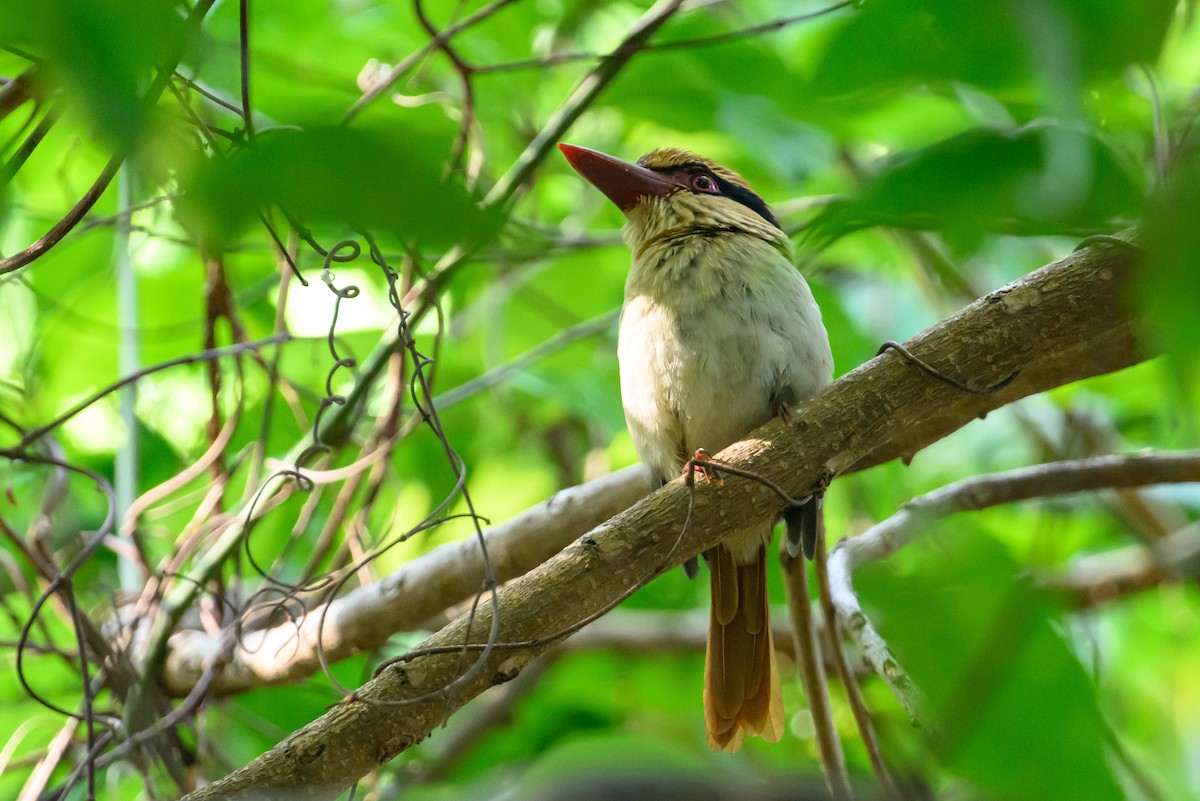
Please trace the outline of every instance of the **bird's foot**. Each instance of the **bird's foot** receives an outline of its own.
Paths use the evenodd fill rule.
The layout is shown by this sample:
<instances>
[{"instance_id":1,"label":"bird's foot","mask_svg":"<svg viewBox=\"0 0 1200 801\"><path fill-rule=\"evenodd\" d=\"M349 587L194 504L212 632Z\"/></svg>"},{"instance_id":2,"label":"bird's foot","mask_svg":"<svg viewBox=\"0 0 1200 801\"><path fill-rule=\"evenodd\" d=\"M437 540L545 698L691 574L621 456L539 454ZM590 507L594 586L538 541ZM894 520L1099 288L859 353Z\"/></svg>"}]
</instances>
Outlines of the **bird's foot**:
<instances>
[{"instance_id":1,"label":"bird's foot","mask_svg":"<svg viewBox=\"0 0 1200 801\"><path fill-rule=\"evenodd\" d=\"M785 424L790 424L790 420L791 414L789 404L785 401L780 400L772 405L772 417L779 417Z\"/></svg>"},{"instance_id":2,"label":"bird's foot","mask_svg":"<svg viewBox=\"0 0 1200 801\"><path fill-rule=\"evenodd\" d=\"M719 486L723 486L723 479L715 467L705 463L712 461L711 455L703 448L699 448L695 452L693 457L684 468L683 473L687 475L699 472L704 478L705 482L715 483Z\"/></svg>"}]
</instances>

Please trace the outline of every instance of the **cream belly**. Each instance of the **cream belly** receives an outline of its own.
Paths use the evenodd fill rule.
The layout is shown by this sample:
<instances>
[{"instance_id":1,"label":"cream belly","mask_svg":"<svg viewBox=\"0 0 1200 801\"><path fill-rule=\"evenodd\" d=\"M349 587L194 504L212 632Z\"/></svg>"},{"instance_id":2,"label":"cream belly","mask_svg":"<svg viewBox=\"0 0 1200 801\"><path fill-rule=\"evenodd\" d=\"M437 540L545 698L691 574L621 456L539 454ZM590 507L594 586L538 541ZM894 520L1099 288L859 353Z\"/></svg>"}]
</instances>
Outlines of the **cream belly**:
<instances>
[{"instance_id":1,"label":"cream belly","mask_svg":"<svg viewBox=\"0 0 1200 801\"><path fill-rule=\"evenodd\" d=\"M815 301L799 273L780 256L780 265L771 265L756 281L740 283L709 298L695 298L690 302L663 302L661 293L632 293L627 296L621 322L618 348L623 404L632 439L643 461L657 478L668 480L678 475L684 463L701 447L715 453L770 419L773 405L780 400L793 403L810 396L828 382L832 364L828 342Z\"/></svg>"},{"instance_id":2,"label":"cream belly","mask_svg":"<svg viewBox=\"0 0 1200 801\"><path fill-rule=\"evenodd\" d=\"M681 321L675 312L641 295L628 303L622 318L618 351L624 409L632 439L643 461L657 478L668 480L679 474L685 462L701 446L714 454L769 418L770 391L750 364L734 355L746 348L737 346L726 337L737 335L722 314L704 321ZM713 341L723 334L726 338L718 347Z\"/></svg>"}]
</instances>

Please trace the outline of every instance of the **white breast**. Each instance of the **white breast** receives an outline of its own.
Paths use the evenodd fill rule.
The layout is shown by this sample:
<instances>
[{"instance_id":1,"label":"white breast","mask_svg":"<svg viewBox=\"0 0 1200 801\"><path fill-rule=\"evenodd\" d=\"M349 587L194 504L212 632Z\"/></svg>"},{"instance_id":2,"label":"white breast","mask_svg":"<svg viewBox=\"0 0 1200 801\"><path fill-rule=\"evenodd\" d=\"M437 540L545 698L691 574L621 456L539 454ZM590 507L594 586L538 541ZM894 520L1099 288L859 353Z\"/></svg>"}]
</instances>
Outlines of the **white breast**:
<instances>
[{"instance_id":1,"label":"white breast","mask_svg":"<svg viewBox=\"0 0 1200 801\"><path fill-rule=\"evenodd\" d=\"M771 418L772 404L781 399L793 403L808 397L830 381L832 362L827 336L808 286L787 258L768 243L747 236L693 241L636 262L627 285L618 346L623 404L631 435L641 458L659 478L673 479L698 447L715 453Z\"/></svg>"}]
</instances>

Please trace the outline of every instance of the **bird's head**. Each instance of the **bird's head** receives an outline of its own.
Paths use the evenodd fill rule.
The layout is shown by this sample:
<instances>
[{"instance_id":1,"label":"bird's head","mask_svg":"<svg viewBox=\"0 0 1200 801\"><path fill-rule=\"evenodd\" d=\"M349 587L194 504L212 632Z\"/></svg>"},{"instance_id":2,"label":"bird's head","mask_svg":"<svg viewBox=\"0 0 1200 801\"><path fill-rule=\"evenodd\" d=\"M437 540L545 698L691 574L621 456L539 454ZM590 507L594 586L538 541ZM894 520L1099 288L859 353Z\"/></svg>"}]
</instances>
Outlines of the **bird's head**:
<instances>
[{"instance_id":1,"label":"bird's head","mask_svg":"<svg viewBox=\"0 0 1200 801\"><path fill-rule=\"evenodd\" d=\"M664 148L651 151L632 164L594 150L567 144L558 144L559 148L575 170L607 196L627 217L626 237L635 252L650 242L670 238L693 236L711 237L722 234L743 234L764 240L785 251L790 247L787 238L768 206L739 174L712 161L681 149Z\"/></svg>"}]
</instances>

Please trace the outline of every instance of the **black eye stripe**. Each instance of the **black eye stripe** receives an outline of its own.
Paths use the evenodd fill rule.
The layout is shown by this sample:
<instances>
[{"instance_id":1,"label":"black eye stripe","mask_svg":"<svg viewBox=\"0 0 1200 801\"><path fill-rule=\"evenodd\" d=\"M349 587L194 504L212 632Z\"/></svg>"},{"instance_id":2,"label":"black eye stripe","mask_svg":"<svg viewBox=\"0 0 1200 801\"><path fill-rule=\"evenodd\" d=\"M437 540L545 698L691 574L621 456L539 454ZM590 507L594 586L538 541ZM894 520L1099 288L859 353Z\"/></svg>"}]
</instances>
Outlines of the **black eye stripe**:
<instances>
[{"instance_id":1,"label":"black eye stripe","mask_svg":"<svg viewBox=\"0 0 1200 801\"><path fill-rule=\"evenodd\" d=\"M743 205L755 212L776 228L783 230L763 199L750 190L724 180L717 176L712 175L722 195Z\"/></svg>"},{"instance_id":2,"label":"black eye stripe","mask_svg":"<svg viewBox=\"0 0 1200 801\"><path fill-rule=\"evenodd\" d=\"M719 194L746 206L775 227L782 230L781 226L763 199L750 190L727 181L716 175L708 166L698 162L691 162L670 168L651 168L655 171L667 174L681 174L691 176L702 174L713 180L719 190ZM697 190L688 190L695 194L703 194Z\"/></svg>"}]
</instances>

